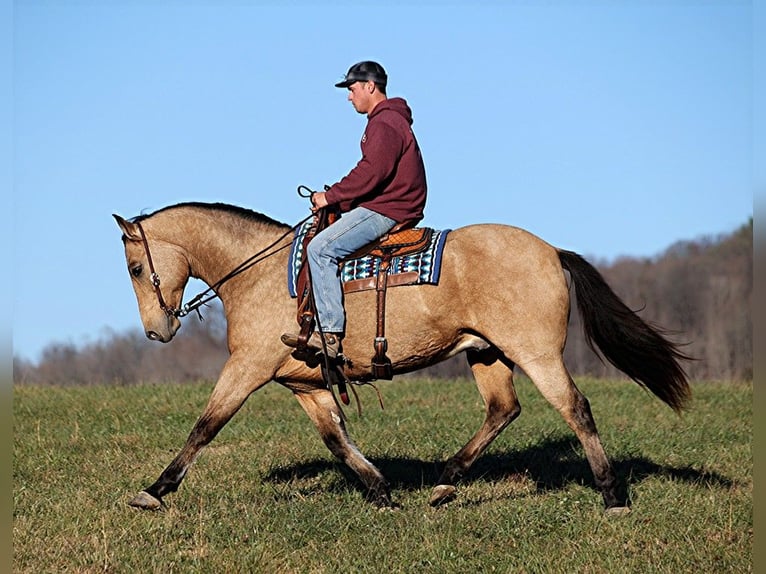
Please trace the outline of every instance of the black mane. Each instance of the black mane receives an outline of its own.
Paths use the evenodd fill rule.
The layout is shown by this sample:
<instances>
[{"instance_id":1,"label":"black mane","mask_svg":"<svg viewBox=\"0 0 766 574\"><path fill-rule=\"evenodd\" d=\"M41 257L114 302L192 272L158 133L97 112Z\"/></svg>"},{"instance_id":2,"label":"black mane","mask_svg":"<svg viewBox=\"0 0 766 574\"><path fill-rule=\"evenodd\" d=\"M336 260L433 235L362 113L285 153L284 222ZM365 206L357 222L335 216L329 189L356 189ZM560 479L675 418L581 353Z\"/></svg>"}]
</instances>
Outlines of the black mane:
<instances>
[{"instance_id":1,"label":"black mane","mask_svg":"<svg viewBox=\"0 0 766 574\"><path fill-rule=\"evenodd\" d=\"M282 227L290 227L289 225L278 221L258 212L238 206L218 202L214 203L196 202L183 202L161 208L149 214L142 214L131 219L132 222L139 222L159 213L177 208L190 207L225 212L245 219L249 221Z\"/></svg>"}]
</instances>

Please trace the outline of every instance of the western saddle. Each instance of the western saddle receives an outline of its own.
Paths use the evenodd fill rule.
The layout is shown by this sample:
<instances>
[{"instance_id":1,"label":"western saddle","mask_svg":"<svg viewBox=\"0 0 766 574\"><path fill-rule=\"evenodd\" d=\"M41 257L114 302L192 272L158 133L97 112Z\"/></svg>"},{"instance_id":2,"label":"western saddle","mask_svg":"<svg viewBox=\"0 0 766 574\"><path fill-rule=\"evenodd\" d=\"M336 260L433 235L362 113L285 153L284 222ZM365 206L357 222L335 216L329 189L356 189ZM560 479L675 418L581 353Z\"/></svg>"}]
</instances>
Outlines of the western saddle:
<instances>
[{"instance_id":1,"label":"western saddle","mask_svg":"<svg viewBox=\"0 0 766 574\"><path fill-rule=\"evenodd\" d=\"M385 335L385 322L386 294L389 283L388 272L392 258L420 252L430 245L434 229L425 227L421 228L414 227L414 222L403 222L395 226L388 233L349 256L344 261L370 255L380 258L380 262L377 276L369 279L357 280L343 285L346 293L375 288L377 295L376 332L373 345L375 352L371 362L373 378L378 379L393 379L392 363L386 354L388 345ZM314 304L308 263L304 257L297 279L297 292L298 296L297 319L300 329L298 338L297 355L305 355L307 342L315 326L316 312ZM335 221L339 217L325 208L318 211L314 223L303 238L303 249L305 254L308 243L317 233ZM395 284L405 284L414 282L411 277L406 277Z\"/></svg>"}]
</instances>

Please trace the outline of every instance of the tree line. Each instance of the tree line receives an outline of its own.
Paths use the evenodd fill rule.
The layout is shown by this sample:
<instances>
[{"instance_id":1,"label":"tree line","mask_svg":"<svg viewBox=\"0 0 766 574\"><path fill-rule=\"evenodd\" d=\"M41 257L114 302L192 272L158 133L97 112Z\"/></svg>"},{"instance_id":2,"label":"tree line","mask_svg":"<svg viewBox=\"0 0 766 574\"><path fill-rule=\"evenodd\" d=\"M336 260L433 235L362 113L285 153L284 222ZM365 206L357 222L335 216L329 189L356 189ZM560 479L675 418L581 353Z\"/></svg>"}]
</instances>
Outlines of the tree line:
<instances>
[{"instance_id":1,"label":"tree line","mask_svg":"<svg viewBox=\"0 0 766 574\"><path fill-rule=\"evenodd\" d=\"M612 262L594 260L594 264L617 294L647 321L663 328L668 338L682 345L682 352L695 358L683 366L692 380L751 380L753 375L752 315L753 257L753 218L730 234L678 242L656 257L621 257ZM106 333L99 341L79 347L69 343L52 343L45 348L37 363L13 356L13 376L15 384L65 385L152 383L215 380L228 355L225 319L220 305L214 304L204 311L204 322L190 316L171 345L160 345L147 340L140 329ZM586 344L573 300L565 358L568 367L574 376L621 377L621 373L601 360ZM419 372L419 376L450 378L471 376L463 355L459 356Z\"/></svg>"}]
</instances>

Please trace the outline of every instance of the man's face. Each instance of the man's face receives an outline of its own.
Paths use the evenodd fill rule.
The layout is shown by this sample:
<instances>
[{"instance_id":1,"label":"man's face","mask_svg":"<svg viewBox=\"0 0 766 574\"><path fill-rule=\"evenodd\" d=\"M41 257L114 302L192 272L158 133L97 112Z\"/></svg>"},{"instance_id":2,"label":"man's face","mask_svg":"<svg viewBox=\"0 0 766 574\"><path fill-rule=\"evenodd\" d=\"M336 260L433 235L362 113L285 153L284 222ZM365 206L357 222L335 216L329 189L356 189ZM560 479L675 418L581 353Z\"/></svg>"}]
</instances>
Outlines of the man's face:
<instances>
[{"instance_id":1,"label":"man's face","mask_svg":"<svg viewBox=\"0 0 766 574\"><path fill-rule=\"evenodd\" d=\"M349 92L348 99L352 104L356 111L361 114L367 114L372 108L372 94L374 93L375 87L374 83L371 81L364 82L358 81L348 87Z\"/></svg>"}]
</instances>

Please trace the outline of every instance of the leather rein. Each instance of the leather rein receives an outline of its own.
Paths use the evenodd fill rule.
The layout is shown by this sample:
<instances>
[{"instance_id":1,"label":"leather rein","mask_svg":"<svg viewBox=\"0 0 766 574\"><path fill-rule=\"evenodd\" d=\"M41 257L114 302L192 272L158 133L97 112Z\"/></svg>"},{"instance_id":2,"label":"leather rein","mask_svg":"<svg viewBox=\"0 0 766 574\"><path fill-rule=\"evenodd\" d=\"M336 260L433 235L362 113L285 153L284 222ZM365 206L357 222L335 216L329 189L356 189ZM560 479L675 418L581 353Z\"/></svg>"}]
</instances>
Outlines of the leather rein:
<instances>
[{"instance_id":1,"label":"leather rein","mask_svg":"<svg viewBox=\"0 0 766 574\"><path fill-rule=\"evenodd\" d=\"M251 256L205 290L195 296L188 302L180 308L172 307L166 303L161 291L161 279L154 266L147 238L140 221L134 222L138 228L146 255L149 267L151 281L157 297L160 308L169 316L178 318L183 317L196 310L201 320L202 318L199 308L220 296L218 290L224 283L262 261L291 246L292 241L282 246L278 246L287 236L292 234L304 223L316 215L312 213L294 226L289 229L276 240L266 247Z\"/></svg>"}]
</instances>

